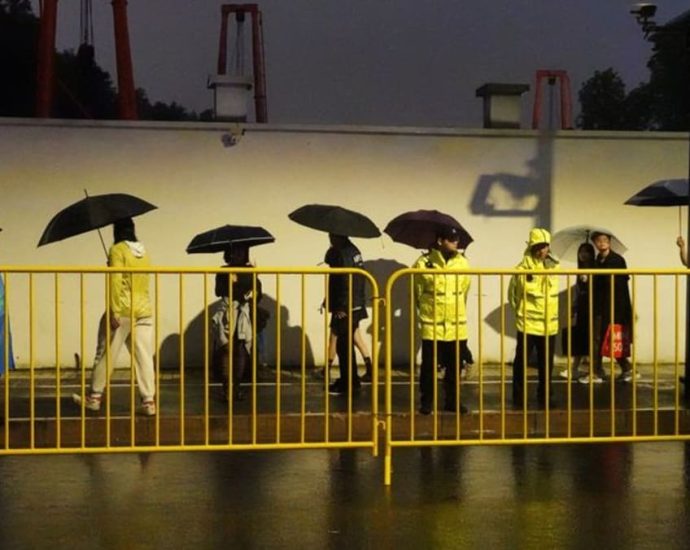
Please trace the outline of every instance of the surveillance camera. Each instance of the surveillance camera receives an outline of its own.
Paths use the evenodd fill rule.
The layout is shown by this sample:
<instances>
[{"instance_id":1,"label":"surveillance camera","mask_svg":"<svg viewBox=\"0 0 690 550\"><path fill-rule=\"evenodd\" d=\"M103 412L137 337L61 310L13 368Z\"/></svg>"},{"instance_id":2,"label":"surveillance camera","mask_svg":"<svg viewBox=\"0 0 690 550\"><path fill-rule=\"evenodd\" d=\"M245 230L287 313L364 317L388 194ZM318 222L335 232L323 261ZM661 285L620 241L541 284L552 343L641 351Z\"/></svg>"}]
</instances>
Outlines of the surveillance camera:
<instances>
[{"instance_id":1,"label":"surveillance camera","mask_svg":"<svg viewBox=\"0 0 690 550\"><path fill-rule=\"evenodd\" d=\"M638 2L640 3L635 3L631 9L630 13L640 19L644 20L652 18L655 16L657 8L656 4L652 3L642 2Z\"/></svg>"}]
</instances>

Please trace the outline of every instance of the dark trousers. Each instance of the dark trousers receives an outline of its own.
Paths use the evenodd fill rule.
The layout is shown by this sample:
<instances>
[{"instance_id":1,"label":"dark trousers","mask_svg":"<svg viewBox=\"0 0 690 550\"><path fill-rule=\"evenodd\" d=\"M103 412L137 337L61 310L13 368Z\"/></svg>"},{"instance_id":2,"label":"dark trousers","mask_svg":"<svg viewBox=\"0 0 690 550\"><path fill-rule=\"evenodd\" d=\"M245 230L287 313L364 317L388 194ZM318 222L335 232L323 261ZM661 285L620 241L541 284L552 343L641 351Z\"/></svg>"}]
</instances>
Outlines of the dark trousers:
<instances>
[{"instance_id":1,"label":"dark trousers","mask_svg":"<svg viewBox=\"0 0 690 550\"><path fill-rule=\"evenodd\" d=\"M547 336L549 337L526 334L526 340L523 332L517 331L517 345L515 357L513 364L513 402L519 404L523 402L524 388L524 365L525 351L528 359L533 349L536 350L538 365L538 377L539 381L538 390L538 398L540 402L545 402L546 396L547 378L546 374L548 369L549 392L551 395L550 386L556 339L555 335ZM548 359L546 355L546 345L548 337Z\"/></svg>"},{"instance_id":2,"label":"dark trousers","mask_svg":"<svg viewBox=\"0 0 690 550\"><path fill-rule=\"evenodd\" d=\"M358 327L359 323L363 316L361 311L353 311L352 313L341 318L337 318L335 314L332 315L330 327L337 338L336 343L336 353L338 357L340 376L338 383L345 388L349 383L351 377L353 382L353 387L358 387L361 383L357 371L354 341L353 334Z\"/></svg>"},{"instance_id":3,"label":"dark trousers","mask_svg":"<svg viewBox=\"0 0 690 550\"><path fill-rule=\"evenodd\" d=\"M445 366L444 386L445 408L454 408L456 403L456 381L461 368L463 367L462 358L467 347L467 340L449 341L422 340L422 359L420 377L420 390L421 406L430 408L433 404L433 393L434 381L436 377L437 365ZM436 345L436 363L434 363L434 349Z\"/></svg>"}]
</instances>

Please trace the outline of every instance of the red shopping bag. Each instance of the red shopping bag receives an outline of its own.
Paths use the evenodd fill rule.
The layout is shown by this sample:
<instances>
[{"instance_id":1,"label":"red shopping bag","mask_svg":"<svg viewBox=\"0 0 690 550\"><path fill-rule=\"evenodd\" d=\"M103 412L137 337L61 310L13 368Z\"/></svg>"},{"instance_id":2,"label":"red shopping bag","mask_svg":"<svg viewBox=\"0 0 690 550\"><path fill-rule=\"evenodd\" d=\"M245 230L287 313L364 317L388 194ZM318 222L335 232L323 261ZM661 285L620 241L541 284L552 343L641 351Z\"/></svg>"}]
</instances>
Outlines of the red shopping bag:
<instances>
[{"instance_id":1,"label":"red shopping bag","mask_svg":"<svg viewBox=\"0 0 690 550\"><path fill-rule=\"evenodd\" d=\"M602 343L601 352L601 357L612 357L617 359L624 356L624 337L622 324L609 324L604 338ZM613 355L611 352L611 333L613 330Z\"/></svg>"}]
</instances>

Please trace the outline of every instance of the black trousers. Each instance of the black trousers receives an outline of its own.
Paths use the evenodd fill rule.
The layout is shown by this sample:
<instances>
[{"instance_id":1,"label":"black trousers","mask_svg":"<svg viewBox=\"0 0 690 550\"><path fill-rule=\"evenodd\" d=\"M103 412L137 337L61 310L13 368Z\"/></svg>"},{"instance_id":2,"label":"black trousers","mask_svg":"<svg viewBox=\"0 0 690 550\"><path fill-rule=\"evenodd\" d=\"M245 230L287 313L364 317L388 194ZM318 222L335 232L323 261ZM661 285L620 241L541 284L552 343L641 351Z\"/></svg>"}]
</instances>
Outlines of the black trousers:
<instances>
[{"instance_id":1,"label":"black trousers","mask_svg":"<svg viewBox=\"0 0 690 550\"><path fill-rule=\"evenodd\" d=\"M422 359L420 377L420 391L421 405L425 407L431 407L433 403L433 390L437 364L445 367L444 385L445 408L454 408L456 403L456 381L461 368L463 367L463 358L467 345L467 340L449 341L422 340ZM434 361L434 346L436 346L436 365Z\"/></svg>"},{"instance_id":2,"label":"black trousers","mask_svg":"<svg viewBox=\"0 0 690 550\"><path fill-rule=\"evenodd\" d=\"M330 327L337 338L336 343L336 353L338 357L340 376L338 383L344 387L348 385L352 374L353 387L360 386L360 380L357 372L357 368L353 333L358 327L360 320L367 317L366 310L361 309L352 311L351 314L339 318L332 314Z\"/></svg>"},{"instance_id":3,"label":"black trousers","mask_svg":"<svg viewBox=\"0 0 690 550\"><path fill-rule=\"evenodd\" d=\"M538 377L539 381L538 390L538 398L540 402L544 402L546 398L546 373L548 372L549 391L552 375L556 337L557 336L553 335L547 337L527 334L526 339L524 333L517 331L517 344L515 358L513 364L513 401L517 403L522 403L524 392L524 368L525 346L526 343L526 355L528 359L532 351L536 349L538 365ZM546 354L546 345L548 337L548 358Z\"/></svg>"}]
</instances>

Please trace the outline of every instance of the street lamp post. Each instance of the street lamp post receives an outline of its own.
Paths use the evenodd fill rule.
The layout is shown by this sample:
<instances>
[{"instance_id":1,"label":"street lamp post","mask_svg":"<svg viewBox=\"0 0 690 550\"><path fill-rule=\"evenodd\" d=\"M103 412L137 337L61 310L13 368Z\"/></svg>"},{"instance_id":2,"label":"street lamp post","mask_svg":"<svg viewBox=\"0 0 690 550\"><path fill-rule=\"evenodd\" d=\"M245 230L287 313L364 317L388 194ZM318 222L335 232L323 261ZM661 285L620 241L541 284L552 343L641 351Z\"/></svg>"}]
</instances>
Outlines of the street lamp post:
<instances>
[{"instance_id":1,"label":"street lamp post","mask_svg":"<svg viewBox=\"0 0 690 550\"><path fill-rule=\"evenodd\" d=\"M656 36L665 35L673 35L683 38L686 51L690 51L690 16L681 18L683 20L676 20L661 26L657 25L654 20L656 13L656 5L652 3L636 3L631 10L631 14L634 15L644 34L645 39L654 42ZM684 386L684 395L686 402L690 403L690 275L686 279L686 314L685 347ZM690 247L690 193L688 193L688 211L686 245ZM688 161L688 184L690 189L690 135L688 141L689 146ZM686 92L690 95L690 89ZM686 67L689 72L690 67Z\"/></svg>"}]
</instances>

